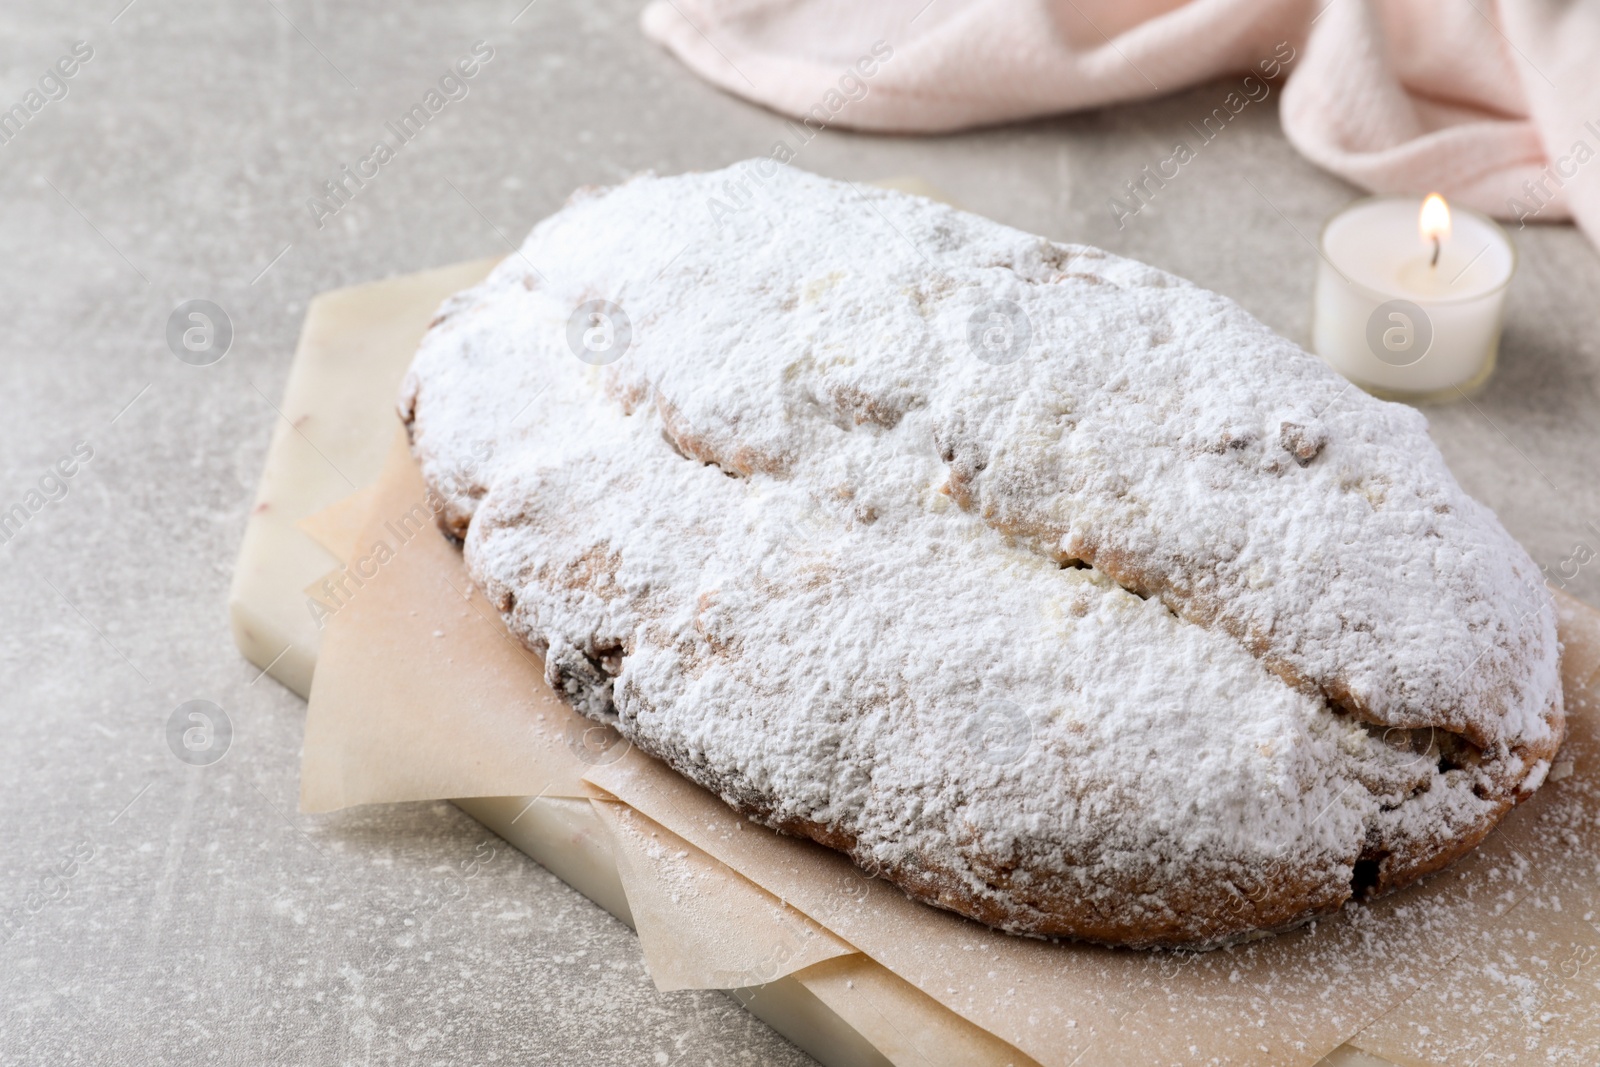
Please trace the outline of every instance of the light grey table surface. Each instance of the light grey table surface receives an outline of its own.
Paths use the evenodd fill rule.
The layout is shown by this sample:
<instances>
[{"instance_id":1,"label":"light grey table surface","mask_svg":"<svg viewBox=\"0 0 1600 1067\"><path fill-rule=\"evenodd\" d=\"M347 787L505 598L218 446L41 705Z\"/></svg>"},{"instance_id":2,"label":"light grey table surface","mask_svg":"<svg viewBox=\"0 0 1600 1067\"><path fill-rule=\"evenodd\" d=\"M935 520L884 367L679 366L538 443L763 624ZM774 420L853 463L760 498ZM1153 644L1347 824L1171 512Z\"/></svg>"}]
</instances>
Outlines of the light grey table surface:
<instances>
[{"instance_id":1,"label":"light grey table surface","mask_svg":"<svg viewBox=\"0 0 1600 1067\"><path fill-rule=\"evenodd\" d=\"M782 120L704 86L637 32L638 0L438 3L140 0L27 0L0 9L0 106L18 101L77 39L89 42L94 57L0 152L0 278L8 322L0 341L0 510L20 500L81 440L94 456L0 552L0 776L0 1062L791 1064L809 1061L720 993L656 993L628 930L443 802L310 816L295 811L304 706L236 653L224 614L228 583L307 299L320 290L498 253L581 184L718 166L769 150ZM1305 342L1315 258L1306 238L1357 192L1298 158L1278 130L1275 99L1251 106L1139 215L1119 229L1107 198L1222 100L1222 81L1143 105L944 138L819 135L796 165L857 181L915 174L977 212L1059 239L1092 243L1146 260L1230 295L1281 332ZM1475 403L1428 410L1435 437L1467 489L1495 508L1540 563L1557 569L1580 541L1600 549L1600 489L1592 472L1600 433L1600 260L1571 227L1516 232L1521 257L1499 373ZM304 203L481 38L495 54L470 87L320 232ZM237 732L227 758L208 768L180 764L163 733L174 707L197 697L225 706ZM180 363L164 339L168 313L190 297L225 307L237 332L228 356L210 367ZM1600 566L1589 564L1568 588L1600 604ZM461 869L487 840L495 855L463 886Z\"/></svg>"}]
</instances>

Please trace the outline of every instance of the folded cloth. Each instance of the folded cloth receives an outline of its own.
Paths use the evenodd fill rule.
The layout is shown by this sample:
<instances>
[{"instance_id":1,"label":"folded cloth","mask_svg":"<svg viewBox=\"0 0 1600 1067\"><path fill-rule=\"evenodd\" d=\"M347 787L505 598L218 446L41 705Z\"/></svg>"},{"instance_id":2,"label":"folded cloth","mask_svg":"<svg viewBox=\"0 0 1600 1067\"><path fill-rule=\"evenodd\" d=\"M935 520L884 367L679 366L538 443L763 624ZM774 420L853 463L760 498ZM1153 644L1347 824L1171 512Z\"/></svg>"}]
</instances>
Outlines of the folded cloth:
<instances>
[{"instance_id":1,"label":"folded cloth","mask_svg":"<svg viewBox=\"0 0 1600 1067\"><path fill-rule=\"evenodd\" d=\"M1262 99L1284 75L1281 116L1287 137L1312 162L1372 192L1442 192L1448 199L1517 222L1576 220L1593 241L1600 237L1600 109L1600 3L1588 0L857 0L652 0L641 17L645 31L707 81L819 129L825 126L900 132L946 131L1161 95L1226 74L1248 72L1241 99Z\"/></svg>"}]
</instances>

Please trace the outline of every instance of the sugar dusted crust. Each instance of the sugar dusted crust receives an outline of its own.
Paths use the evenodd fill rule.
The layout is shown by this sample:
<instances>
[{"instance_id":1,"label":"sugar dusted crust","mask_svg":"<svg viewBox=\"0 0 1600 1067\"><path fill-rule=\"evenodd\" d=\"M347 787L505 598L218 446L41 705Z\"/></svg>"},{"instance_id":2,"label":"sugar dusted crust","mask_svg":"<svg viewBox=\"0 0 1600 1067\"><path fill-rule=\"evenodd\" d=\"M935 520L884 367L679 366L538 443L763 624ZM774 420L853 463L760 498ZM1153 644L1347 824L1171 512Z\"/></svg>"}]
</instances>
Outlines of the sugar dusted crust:
<instances>
[{"instance_id":1,"label":"sugar dusted crust","mask_svg":"<svg viewBox=\"0 0 1600 1067\"><path fill-rule=\"evenodd\" d=\"M1225 299L1158 270L1090 248L1054 243L918 198L745 163L731 172L647 179L587 193L547 220L484 283L449 300L422 344L399 401L418 458L476 579L575 706L763 823L840 849L916 897L1009 931L1132 945L1208 946L1295 924L1411 882L1467 851L1542 780L1564 732L1554 611L1535 565L1489 513L1456 486L1415 410L1370 398ZM568 319L595 299L621 307L632 343L617 361L595 366L575 357ZM749 193L733 210L718 210L731 178Z\"/></svg>"}]
</instances>

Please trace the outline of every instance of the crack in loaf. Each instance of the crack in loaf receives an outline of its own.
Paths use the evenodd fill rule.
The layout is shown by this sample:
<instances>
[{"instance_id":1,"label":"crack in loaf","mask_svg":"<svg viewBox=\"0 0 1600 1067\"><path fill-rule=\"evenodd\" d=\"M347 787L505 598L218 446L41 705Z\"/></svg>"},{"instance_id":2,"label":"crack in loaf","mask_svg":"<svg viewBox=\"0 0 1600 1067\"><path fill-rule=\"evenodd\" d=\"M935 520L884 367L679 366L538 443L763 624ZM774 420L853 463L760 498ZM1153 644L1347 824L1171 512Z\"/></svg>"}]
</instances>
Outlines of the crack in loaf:
<instances>
[{"instance_id":1,"label":"crack in loaf","mask_svg":"<svg viewBox=\"0 0 1600 1067\"><path fill-rule=\"evenodd\" d=\"M698 208L726 174L643 179L574 197L481 285L447 301L422 344L399 401L423 475L447 501L440 520L514 635L545 656L547 680L574 705L759 822L842 851L915 897L1008 931L1139 946L1207 947L1293 925L1409 883L1464 853L1541 782L1564 733L1553 608L1531 559L1451 478L1416 411L1366 396L1227 300L1154 269L1095 249L1055 244L919 198L854 188L786 168L762 183L748 210L715 222ZM599 301L629 320L626 354L595 367L568 340L574 313ZM1008 332L999 357L980 342L996 327Z\"/></svg>"}]
</instances>

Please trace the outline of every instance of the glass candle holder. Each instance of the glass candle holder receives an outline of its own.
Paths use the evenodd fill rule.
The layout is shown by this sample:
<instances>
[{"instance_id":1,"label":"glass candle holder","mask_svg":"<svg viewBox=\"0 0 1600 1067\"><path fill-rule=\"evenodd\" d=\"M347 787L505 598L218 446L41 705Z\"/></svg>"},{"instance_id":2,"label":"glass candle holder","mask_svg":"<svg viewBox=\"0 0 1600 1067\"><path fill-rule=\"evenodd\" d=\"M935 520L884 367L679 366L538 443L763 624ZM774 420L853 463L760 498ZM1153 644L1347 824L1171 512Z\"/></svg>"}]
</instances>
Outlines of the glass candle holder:
<instances>
[{"instance_id":1,"label":"glass candle holder","mask_svg":"<svg viewBox=\"0 0 1600 1067\"><path fill-rule=\"evenodd\" d=\"M1479 212L1449 208L1436 197L1376 197L1356 202L1331 218L1322 230L1312 329L1314 351L1343 375L1369 392L1390 399L1422 403L1453 399L1479 388L1494 372L1506 295L1516 264L1515 248L1502 228Z\"/></svg>"}]
</instances>

